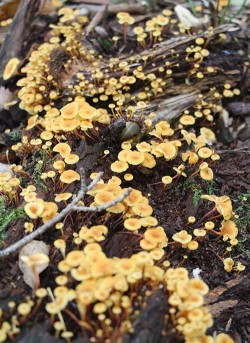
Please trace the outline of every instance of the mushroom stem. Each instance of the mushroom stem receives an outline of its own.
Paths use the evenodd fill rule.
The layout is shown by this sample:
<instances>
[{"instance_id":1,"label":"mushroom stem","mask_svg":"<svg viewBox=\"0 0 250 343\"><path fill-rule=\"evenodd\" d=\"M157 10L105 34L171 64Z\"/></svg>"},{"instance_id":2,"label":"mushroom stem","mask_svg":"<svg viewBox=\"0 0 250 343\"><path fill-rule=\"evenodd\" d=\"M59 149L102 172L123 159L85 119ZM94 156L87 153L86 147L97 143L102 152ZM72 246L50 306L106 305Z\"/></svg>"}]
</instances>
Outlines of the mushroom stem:
<instances>
[{"instance_id":1,"label":"mushroom stem","mask_svg":"<svg viewBox=\"0 0 250 343\"><path fill-rule=\"evenodd\" d=\"M199 222L200 223L201 222L206 218L210 216L210 213L211 215L214 211L215 213L216 207L215 205L214 208L208 212L203 216Z\"/></svg>"},{"instance_id":2,"label":"mushroom stem","mask_svg":"<svg viewBox=\"0 0 250 343\"><path fill-rule=\"evenodd\" d=\"M127 34L127 29L128 25L129 24L125 23L123 25L123 31L124 41L124 45L126 45L127 41L127 36L126 38Z\"/></svg>"},{"instance_id":3,"label":"mushroom stem","mask_svg":"<svg viewBox=\"0 0 250 343\"><path fill-rule=\"evenodd\" d=\"M34 277L34 291L35 291L39 288L40 284L40 278L35 266L34 267L33 265L32 270Z\"/></svg>"}]
</instances>

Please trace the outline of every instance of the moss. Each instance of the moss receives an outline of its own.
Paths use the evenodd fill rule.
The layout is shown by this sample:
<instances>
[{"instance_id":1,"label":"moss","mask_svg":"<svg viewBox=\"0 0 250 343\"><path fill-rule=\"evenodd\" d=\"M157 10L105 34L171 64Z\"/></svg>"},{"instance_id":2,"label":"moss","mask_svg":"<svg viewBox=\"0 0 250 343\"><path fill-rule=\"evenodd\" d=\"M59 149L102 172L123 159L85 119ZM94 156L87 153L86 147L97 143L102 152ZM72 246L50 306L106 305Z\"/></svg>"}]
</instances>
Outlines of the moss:
<instances>
[{"instance_id":1,"label":"moss","mask_svg":"<svg viewBox=\"0 0 250 343\"><path fill-rule=\"evenodd\" d=\"M17 128L12 130L9 132L5 133L7 140L8 140L12 143L16 143L21 141L22 137L22 131L23 127L21 126Z\"/></svg>"},{"instance_id":2,"label":"moss","mask_svg":"<svg viewBox=\"0 0 250 343\"><path fill-rule=\"evenodd\" d=\"M248 247L247 246L249 239L248 241L249 232L248 234L248 229L250 222L250 191L246 192L248 193L242 194L235 200L234 201L235 213L239 216L236 220L236 224L239 229L239 242L237 246L237 249L241 252L242 252L246 255L249 260L250 258L250 251Z\"/></svg>"},{"instance_id":3,"label":"moss","mask_svg":"<svg viewBox=\"0 0 250 343\"><path fill-rule=\"evenodd\" d=\"M7 209L5 203L5 198L4 196L0 196L0 241L4 241L7 237L7 235L5 231L6 226L13 220L15 220L15 221L21 218L25 218L26 216L22 208L19 208Z\"/></svg>"}]
</instances>

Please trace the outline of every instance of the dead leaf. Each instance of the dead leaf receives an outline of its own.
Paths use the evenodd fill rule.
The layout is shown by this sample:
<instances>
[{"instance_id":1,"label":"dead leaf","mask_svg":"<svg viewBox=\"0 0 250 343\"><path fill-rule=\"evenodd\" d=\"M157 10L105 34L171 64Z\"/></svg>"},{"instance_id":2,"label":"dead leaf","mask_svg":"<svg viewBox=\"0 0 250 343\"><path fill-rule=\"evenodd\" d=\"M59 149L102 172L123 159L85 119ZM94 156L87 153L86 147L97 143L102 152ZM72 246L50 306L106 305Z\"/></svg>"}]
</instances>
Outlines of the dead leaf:
<instances>
[{"instance_id":1,"label":"dead leaf","mask_svg":"<svg viewBox=\"0 0 250 343\"><path fill-rule=\"evenodd\" d=\"M24 246L20 251L19 256L19 267L23 274L23 278L25 283L33 289L34 289L35 285L35 277L33 272L31 268L22 258L24 257L28 257L33 255L42 254L48 256L49 254L49 246L42 242L43 241L34 240ZM38 275L49 266L49 262L44 263L36 266L35 268L36 272Z\"/></svg>"},{"instance_id":2,"label":"dead leaf","mask_svg":"<svg viewBox=\"0 0 250 343\"><path fill-rule=\"evenodd\" d=\"M12 178L14 175L14 174L9 165L10 164L1 163L0 161L0 173L10 173L11 175Z\"/></svg>"},{"instance_id":3,"label":"dead leaf","mask_svg":"<svg viewBox=\"0 0 250 343\"><path fill-rule=\"evenodd\" d=\"M224 301L221 301L217 303L211 304L213 305L208 305L207 307L211 313L213 317L217 318L223 311L235 306L238 302L237 300L228 300Z\"/></svg>"},{"instance_id":4,"label":"dead leaf","mask_svg":"<svg viewBox=\"0 0 250 343\"><path fill-rule=\"evenodd\" d=\"M174 9L181 23L183 24L184 28L198 27L204 24L208 23L209 19L208 16L203 16L205 17L199 18L195 17L188 9L181 5L177 5Z\"/></svg>"},{"instance_id":5,"label":"dead leaf","mask_svg":"<svg viewBox=\"0 0 250 343\"><path fill-rule=\"evenodd\" d=\"M205 298L205 305L207 306L215 303L218 302L218 299L224 292L233 287L240 284L245 278L245 277L241 275L227 282L222 286L219 286L214 289L211 291L209 293Z\"/></svg>"},{"instance_id":6,"label":"dead leaf","mask_svg":"<svg viewBox=\"0 0 250 343\"><path fill-rule=\"evenodd\" d=\"M13 17L15 14L19 5L20 1L21 0L13 0L8 2L7 2L1 5L0 8L0 21L2 21Z\"/></svg>"}]
</instances>

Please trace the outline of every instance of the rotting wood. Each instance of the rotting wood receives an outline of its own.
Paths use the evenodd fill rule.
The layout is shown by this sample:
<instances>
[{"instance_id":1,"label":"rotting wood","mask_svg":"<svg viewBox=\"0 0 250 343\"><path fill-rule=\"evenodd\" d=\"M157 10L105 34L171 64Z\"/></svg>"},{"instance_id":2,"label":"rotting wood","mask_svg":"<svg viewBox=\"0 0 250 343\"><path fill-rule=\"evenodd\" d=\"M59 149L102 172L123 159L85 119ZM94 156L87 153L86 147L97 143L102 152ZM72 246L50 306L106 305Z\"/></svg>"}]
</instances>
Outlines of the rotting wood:
<instances>
[{"instance_id":1,"label":"rotting wood","mask_svg":"<svg viewBox=\"0 0 250 343\"><path fill-rule=\"evenodd\" d=\"M32 24L37 16L39 15L40 11L45 4L45 0L22 0L19 6L8 33L1 47L0 54L0 75L1 77L6 64L12 57L21 57L21 50L25 44L30 34L31 30Z\"/></svg>"}]
</instances>

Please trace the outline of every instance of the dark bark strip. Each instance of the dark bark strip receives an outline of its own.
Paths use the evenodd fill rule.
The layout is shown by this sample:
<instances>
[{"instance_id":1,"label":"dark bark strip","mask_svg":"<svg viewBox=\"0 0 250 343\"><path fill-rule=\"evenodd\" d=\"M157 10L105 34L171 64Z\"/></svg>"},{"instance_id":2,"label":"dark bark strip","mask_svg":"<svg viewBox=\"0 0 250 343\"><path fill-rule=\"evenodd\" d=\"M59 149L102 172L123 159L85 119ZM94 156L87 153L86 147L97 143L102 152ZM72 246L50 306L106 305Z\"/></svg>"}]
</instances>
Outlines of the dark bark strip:
<instances>
[{"instance_id":1,"label":"dark bark strip","mask_svg":"<svg viewBox=\"0 0 250 343\"><path fill-rule=\"evenodd\" d=\"M20 52L23 45L26 40L31 33L31 27L34 20L38 15L45 3L45 0L22 0L19 6L8 33L2 46L0 52L0 75L2 78L2 74L7 63L12 57L20 57Z\"/></svg>"}]
</instances>

